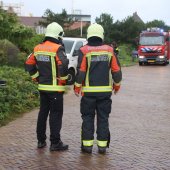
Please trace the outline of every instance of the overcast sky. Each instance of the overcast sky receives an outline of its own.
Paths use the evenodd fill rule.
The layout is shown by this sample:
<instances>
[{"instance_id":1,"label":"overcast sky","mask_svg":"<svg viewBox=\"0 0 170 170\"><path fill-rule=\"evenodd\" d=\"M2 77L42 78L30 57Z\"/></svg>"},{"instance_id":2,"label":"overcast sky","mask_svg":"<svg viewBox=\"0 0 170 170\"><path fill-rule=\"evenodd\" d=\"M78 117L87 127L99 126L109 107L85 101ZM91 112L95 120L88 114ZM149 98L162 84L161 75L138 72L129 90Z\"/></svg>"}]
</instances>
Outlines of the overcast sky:
<instances>
[{"instance_id":1,"label":"overcast sky","mask_svg":"<svg viewBox=\"0 0 170 170\"><path fill-rule=\"evenodd\" d=\"M5 4L18 4L22 3L23 4L22 9L22 15L26 16L30 14L34 16L42 16L47 8L51 9L54 13L61 13L62 9L66 9L67 13L71 15L72 9L77 10L81 10L81 13L84 14L91 15L92 19L92 22L94 22L96 17L99 17L101 13L107 13L111 15L113 17L114 21L119 20L125 19L128 16L132 16L134 12L137 12L140 17L144 22L151 21L155 19L162 20L168 25L170 25L170 0L3 0L4 5Z\"/></svg>"}]
</instances>

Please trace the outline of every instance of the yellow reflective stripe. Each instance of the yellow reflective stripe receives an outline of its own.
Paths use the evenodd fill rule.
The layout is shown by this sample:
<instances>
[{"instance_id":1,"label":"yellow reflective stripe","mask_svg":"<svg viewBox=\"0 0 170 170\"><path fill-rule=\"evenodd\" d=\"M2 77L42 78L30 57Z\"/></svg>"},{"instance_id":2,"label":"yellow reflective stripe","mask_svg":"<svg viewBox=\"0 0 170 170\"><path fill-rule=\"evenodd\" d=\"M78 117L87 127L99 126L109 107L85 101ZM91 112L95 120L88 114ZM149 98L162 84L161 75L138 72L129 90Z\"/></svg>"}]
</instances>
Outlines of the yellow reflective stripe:
<instances>
[{"instance_id":1,"label":"yellow reflective stripe","mask_svg":"<svg viewBox=\"0 0 170 170\"><path fill-rule=\"evenodd\" d=\"M53 85L47 85L39 84L38 87L39 90L52 91L65 91L65 86Z\"/></svg>"},{"instance_id":2,"label":"yellow reflective stripe","mask_svg":"<svg viewBox=\"0 0 170 170\"><path fill-rule=\"evenodd\" d=\"M36 72L35 74L30 77L34 78L37 78L39 76L39 72Z\"/></svg>"},{"instance_id":3,"label":"yellow reflective stripe","mask_svg":"<svg viewBox=\"0 0 170 170\"><path fill-rule=\"evenodd\" d=\"M113 53L106 51L101 51L97 52L89 52L88 51L87 56L96 55L106 55L106 54L110 56L114 55L113 54Z\"/></svg>"},{"instance_id":4,"label":"yellow reflective stripe","mask_svg":"<svg viewBox=\"0 0 170 170\"><path fill-rule=\"evenodd\" d=\"M56 56L56 52L50 52L38 51L39 52L34 52L34 54L35 56L40 55L48 55L53 57Z\"/></svg>"},{"instance_id":5,"label":"yellow reflective stripe","mask_svg":"<svg viewBox=\"0 0 170 170\"><path fill-rule=\"evenodd\" d=\"M93 141L95 140L83 140L82 143L83 141L83 146L93 146Z\"/></svg>"},{"instance_id":6,"label":"yellow reflective stripe","mask_svg":"<svg viewBox=\"0 0 170 170\"><path fill-rule=\"evenodd\" d=\"M106 147L107 146L107 142L109 141L99 141L98 139L97 144L98 146L102 147Z\"/></svg>"},{"instance_id":7,"label":"yellow reflective stripe","mask_svg":"<svg viewBox=\"0 0 170 170\"><path fill-rule=\"evenodd\" d=\"M82 92L111 92L112 90L112 86L85 86L82 88Z\"/></svg>"},{"instance_id":8,"label":"yellow reflective stripe","mask_svg":"<svg viewBox=\"0 0 170 170\"><path fill-rule=\"evenodd\" d=\"M56 85L57 84L57 80L56 75L57 74L56 71L56 67L55 58L52 57L51 60L52 73L53 85Z\"/></svg>"},{"instance_id":9,"label":"yellow reflective stripe","mask_svg":"<svg viewBox=\"0 0 170 170\"><path fill-rule=\"evenodd\" d=\"M110 69L109 74L109 85L112 86L113 82L111 71ZM110 64L111 60L113 54L109 54L109 62Z\"/></svg>"},{"instance_id":10,"label":"yellow reflective stripe","mask_svg":"<svg viewBox=\"0 0 170 170\"><path fill-rule=\"evenodd\" d=\"M61 77L59 78L62 80L64 80L68 79L68 74L67 76Z\"/></svg>"},{"instance_id":11,"label":"yellow reflective stripe","mask_svg":"<svg viewBox=\"0 0 170 170\"><path fill-rule=\"evenodd\" d=\"M89 73L91 61L91 56L94 55L106 55L107 54L109 58L109 64L111 60L111 58L113 55L113 53L105 51L100 51L98 52L88 52L86 55L88 63L88 65L86 77L85 85L88 86L89 86ZM112 86L112 76L110 71L109 76L109 85Z\"/></svg>"},{"instance_id":12,"label":"yellow reflective stripe","mask_svg":"<svg viewBox=\"0 0 170 170\"><path fill-rule=\"evenodd\" d=\"M86 76L86 78L85 82L86 86L89 86L89 73L91 61L91 54L88 53L86 56L87 57L88 65Z\"/></svg>"},{"instance_id":13,"label":"yellow reflective stripe","mask_svg":"<svg viewBox=\"0 0 170 170\"><path fill-rule=\"evenodd\" d=\"M81 87L83 85L75 82L74 85L78 87Z\"/></svg>"}]
</instances>

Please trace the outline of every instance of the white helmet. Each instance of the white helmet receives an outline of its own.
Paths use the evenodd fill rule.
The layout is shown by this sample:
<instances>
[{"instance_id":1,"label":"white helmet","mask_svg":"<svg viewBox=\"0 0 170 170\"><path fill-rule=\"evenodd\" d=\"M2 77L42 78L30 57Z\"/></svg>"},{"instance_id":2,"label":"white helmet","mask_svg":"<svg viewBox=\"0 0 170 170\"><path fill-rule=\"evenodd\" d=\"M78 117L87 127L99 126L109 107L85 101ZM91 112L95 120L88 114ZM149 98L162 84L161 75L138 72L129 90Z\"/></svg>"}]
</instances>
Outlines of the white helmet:
<instances>
[{"instance_id":1,"label":"white helmet","mask_svg":"<svg viewBox=\"0 0 170 170\"><path fill-rule=\"evenodd\" d=\"M89 39L91 37L95 36L101 38L103 41L104 37L104 30L102 26L99 24L95 23L91 25L90 25L87 30L87 39Z\"/></svg>"},{"instance_id":2,"label":"white helmet","mask_svg":"<svg viewBox=\"0 0 170 170\"><path fill-rule=\"evenodd\" d=\"M63 29L58 23L54 22L52 22L52 23L48 25L46 31L45 36L47 37L51 37L56 39L61 38L63 37L64 33Z\"/></svg>"}]
</instances>

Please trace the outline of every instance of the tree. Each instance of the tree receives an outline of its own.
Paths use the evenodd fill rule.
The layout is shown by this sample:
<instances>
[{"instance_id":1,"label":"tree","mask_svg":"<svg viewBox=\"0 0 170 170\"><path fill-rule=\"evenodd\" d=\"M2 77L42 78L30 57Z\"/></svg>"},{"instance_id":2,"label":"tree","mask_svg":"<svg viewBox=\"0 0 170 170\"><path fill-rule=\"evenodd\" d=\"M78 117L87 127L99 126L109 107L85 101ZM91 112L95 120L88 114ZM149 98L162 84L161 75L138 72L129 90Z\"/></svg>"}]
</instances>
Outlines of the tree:
<instances>
[{"instance_id":1,"label":"tree","mask_svg":"<svg viewBox=\"0 0 170 170\"><path fill-rule=\"evenodd\" d=\"M111 34L112 36L113 22L113 18L110 14L104 13L102 13L98 19L98 17L95 19L96 23L97 23L103 26L104 30L104 38L107 43L110 43L112 41L112 37Z\"/></svg>"},{"instance_id":2,"label":"tree","mask_svg":"<svg viewBox=\"0 0 170 170\"><path fill-rule=\"evenodd\" d=\"M70 26L73 22L72 20L68 15L65 9L62 9L62 13L61 14L55 13L49 9L46 9L46 10L43 16L42 16L44 20L39 22L40 24L41 25L46 27L46 26L52 22L56 22L62 26L62 27L66 27Z\"/></svg>"},{"instance_id":3,"label":"tree","mask_svg":"<svg viewBox=\"0 0 170 170\"><path fill-rule=\"evenodd\" d=\"M7 12L0 8L0 34L1 32L0 37L0 39L10 39L12 31L11 33L11 30L13 27L17 22L17 18L16 14L7 13Z\"/></svg>"},{"instance_id":4,"label":"tree","mask_svg":"<svg viewBox=\"0 0 170 170\"><path fill-rule=\"evenodd\" d=\"M143 22L139 22L134 20L132 16L129 16L123 20L122 19L122 23L121 21L119 25L119 30L121 31L120 40L122 42L130 43L134 44L135 42L136 37L139 36L140 32L144 29L145 26Z\"/></svg>"},{"instance_id":5,"label":"tree","mask_svg":"<svg viewBox=\"0 0 170 170\"><path fill-rule=\"evenodd\" d=\"M168 31L170 28L170 26L166 25L164 21L160 20L154 20L146 23L146 28L156 27L164 29L166 31Z\"/></svg>"}]
</instances>

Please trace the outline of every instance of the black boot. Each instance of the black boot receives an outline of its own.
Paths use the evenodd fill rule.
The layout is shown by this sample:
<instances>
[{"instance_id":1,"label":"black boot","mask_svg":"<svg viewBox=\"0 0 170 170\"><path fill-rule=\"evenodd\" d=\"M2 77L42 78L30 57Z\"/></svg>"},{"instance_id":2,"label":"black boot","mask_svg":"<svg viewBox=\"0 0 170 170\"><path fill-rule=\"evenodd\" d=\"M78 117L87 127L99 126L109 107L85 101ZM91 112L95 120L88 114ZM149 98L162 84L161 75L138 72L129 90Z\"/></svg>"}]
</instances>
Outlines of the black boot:
<instances>
[{"instance_id":1,"label":"black boot","mask_svg":"<svg viewBox=\"0 0 170 170\"><path fill-rule=\"evenodd\" d=\"M45 141L43 142L38 141L37 148L44 148L46 146L46 142Z\"/></svg>"},{"instance_id":2,"label":"black boot","mask_svg":"<svg viewBox=\"0 0 170 170\"><path fill-rule=\"evenodd\" d=\"M94 146L82 146L81 148L82 152L87 153L92 153L92 147Z\"/></svg>"},{"instance_id":3,"label":"black boot","mask_svg":"<svg viewBox=\"0 0 170 170\"><path fill-rule=\"evenodd\" d=\"M64 142L60 141L56 144L51 144L50 149L50 151L61 151L68 150L68 145L62 143Z\"/></svg>"},{"instance_id":4,"label":"black boot","mask_svg":"<svg viewBox=\"0 0 170 170\"><path fill-rule=\"evenodd\" d=\"M102 147L98 146L98 152L101 154L105 154L106 152L106 147Z\"/></svg>"}]
</instances>

